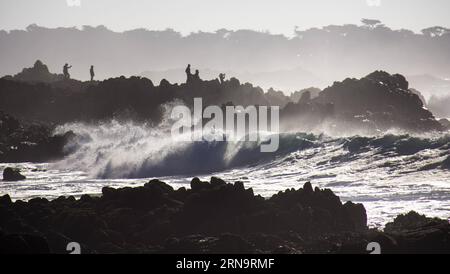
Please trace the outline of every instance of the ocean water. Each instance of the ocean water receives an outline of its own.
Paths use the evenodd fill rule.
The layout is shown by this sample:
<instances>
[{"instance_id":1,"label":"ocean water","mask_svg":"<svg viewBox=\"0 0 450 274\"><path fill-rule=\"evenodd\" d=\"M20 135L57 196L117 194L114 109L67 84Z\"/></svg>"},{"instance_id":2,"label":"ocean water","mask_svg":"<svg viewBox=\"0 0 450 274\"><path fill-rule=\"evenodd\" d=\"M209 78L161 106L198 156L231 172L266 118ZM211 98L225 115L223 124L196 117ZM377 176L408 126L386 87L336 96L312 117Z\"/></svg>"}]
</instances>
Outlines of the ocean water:
<instances>
[{"instance_id":1,"label":"ocean water","mask_svg":"<svg viewBox=\"0 0 450 274\"><path fill-rule=\"evenodd\" d=\"M8 166L19 167L28 180L17 182L0 182L0 195L8 194L14 199L27 200L36 197L56 198L61 195L78 197L84 194L100 194L102 187L141 186L153 178L158 178L176 187L188 187L191 179L196 176L207 181L213 175L230 182L243 181L247 187L252 187L256 193L266 197L288 188L301 188L305 182L310 181L314 187L329 188L344 201L351 201L364 204L368 215L369 225L380 228L399 214L414 210L428 216L448 219L450 215L450 170L443 167L443 162L450 156L450 135L418 136L391 134L375 136L357 136L335 137L294 132L280 134L280 149L275 153L260 153L258 142L179 142L167 137L167 132L154 130L144 125L113 121L100 125L71 124L61 127L59 131L74 130L79 137L68 145L68 149L76 148L76 152L59 162L38 164L32 163L0 164L0 170Z\"/></svg>"}]
</instances>

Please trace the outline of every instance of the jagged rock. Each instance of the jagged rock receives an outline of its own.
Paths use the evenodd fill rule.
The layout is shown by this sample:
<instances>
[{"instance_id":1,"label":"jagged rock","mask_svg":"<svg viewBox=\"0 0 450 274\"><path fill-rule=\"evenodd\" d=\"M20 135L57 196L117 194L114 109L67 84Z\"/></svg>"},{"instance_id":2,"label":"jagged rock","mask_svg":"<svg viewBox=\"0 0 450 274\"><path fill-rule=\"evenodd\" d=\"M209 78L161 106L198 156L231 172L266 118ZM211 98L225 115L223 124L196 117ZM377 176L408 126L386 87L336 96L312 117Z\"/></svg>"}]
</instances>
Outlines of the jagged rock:
<instances>
[{"instance_id":1,"label":"jagged rock","mask_svg":"<svg viewBox=\"0 0 450 274\"><path fill-rule=\"evenodd\" d=\"M167 253L284 253L292 254L305 253L353 252L366 253L367 242L376 241L382 243L387 254L408 250L420 251L420 247L429 252L433 246L442 252L448 250L448 223L413 214L397 218L394 225L388 226L386 232L373 232L367 228L367 216L363 206L349 202L342 204L340 200L331 190L315 188L308 182L302 188L283 191L267 199L253 194L252 188L246 189L242 182L228 184L219 178L211 178L210 182L202 182L196 177L192 181L192 189L181 188L177 190L158 180L153 180L141 187L115 189L104 186L101 197L83 196L78 200L73 197L60 197L52 201L36 198L26 202L20 201L12 202L9 196L0 197L0 242L6 239L5 245L0 244L0 249L7 253L28 253L47 252L66 253L65 247L68 242L75 241L81 243L83 253L99 252L104 253L128 252ZM8 237L18 233L22 236Z\"/></svg>"},{"instance_id":2,"label":"jagged rock","mask_svg":"<svg viewBox=\"0 0 450 274\"><path fill-rule=\"evenodd\" d=\"M9 195L7 193L6 195L0 196L0 205L9 206L12 204L12 201Z\"/></svg>"},{"instance_id":3,"label":"jagged rock","mask_svg":"<svg viewBox=\"0 0 450 274\"><path fill-rule=\"evenodd\" d=\"M219 178L215 177L211 177L211 178L210 182L212 186L221 186L226 185L226 182L223 180Z\"/></svg>"},{"instance_id":4,"label":"jagged rock","mask_svg":"<svg viewBox=\"0 0 450 274\"><path fill-rule=\"evenodd\" d=\"M44 162L62 157L72 151L64 149L66 144L76 136L71 131L61 135L52 135L52 128L42 125L22 122L0 111L0 162Z\"/></svg>"},{"instance_id":5,"label":"jagged rock","mask_svg":"<svg viewBox=\"0 0 450 274\"><path fill-rule=\"evenodd\" d=\"M313 193L313 189L311 184L310 182L306 182L303 187L304 192L310 194L308 193Z\"/></svg>"},{"instance_id":6,"label":"jagged rock","mask_svg":"<svg viewBox=\"0 0 450 274\"><path fill-rule=\"evenodd\" d=\"M59 81L63 79L63 75L54 74L50 73L49 69L48 68L42 61L38 60L37 60L31 68L25 68L19 73L12 77L12 80L22 81L29 82L43 82L47 83L52 82Z\"/></svg>"},{"instance_id":7,"label":"jagged rock","mask_svg":"<svg viewBox=\"0 0 450 274\"><path fill-rule=\"evenodd\" d=\"M198 191L206 189L208 189L210 186L209 182L203 182L198 178L197 177L192 179L190 185L192 190L194 191Z\"/></svg>"},{"instance_id":8,"label":"jagged rock","mask_svg":"<svg viewBox=\"0 0 450 274\"><path fill-rule=\"evenodd\" d=\"M162 193L170 193L174 191L173 187L159 180L155 179L150 181L143 186L145 187L153 189L157 189Z\"/></svg>"},{"instance_id":9,"label":"jagged rock","mask_svg":"<svg viewBox=\"0 0 450 274\"><path fill-rule=\"evenodd\" d=\"M397 249L393 252L400 253L417 253L424 254L428 253L433 254L439 253L446 254L450 253L450 225L448 220L442 220L435 218L428 218L413 211L412 211L404 215L400 215L395 218L393 222L386 224L385 231L387 234L395 239L398 245Z\"/></svg>"},{"instance_id":10,"label":"jagged rock","mask_svg":"<svg viewBox=\"0 0 450 274\"><path fill-rule=\"evenodd\" d=\"M8 167L4 169L3 174L3 180L6 181L18 181L25 180L26 178L26 177L22 175L18 169L15 169Z\"/></svg>"},{"instance_id":11,"label":"jagged rock","mask_svg":"<svg viewBox=\"0 0 450 274\"><path fill-rule=\"evenodd\" d=\"M332 128L356 127L371 133L378 133L393 128L397 128L413 132L436 131L444 129L429 110L424 108L424 104L416 91L410 89L405 77L397 74L391 75L382 71L377 71L359 79L346 79L341 82L336 82L331 86L320 92L314 89L305 90L289 97L274 89L266 93L260 88L247 83L242 84L235 77L221 83L216 80L208 81L198 80L192 85L184 84L178 85L162 80L159 86L154 86L149 79L138 77L117 77L95 83L72 80L54 81L43 83L20 82L13 79L0 79L0 97L7 99L0 101L0 108L23 119L37 120L59 124L76 121L94 121L124 116L139 121L150 120L156 124L163 120L163 105L178 98L189 106L195 97L201 97L206 105L221 105L228 102L239 102L239 105L281 106L280 116L282 129L298 128L300 124L302 130L311 130L331 124ZM39 93L39 100L28 101L29 93ZM37 64L33 70L46 71L44 65Z\"/></svg>"},{"instance_id":12,"label":"jagged rock","mask_svg":"<svg viewBox=\"0 0 450 274\"><path fill-rule=\"evenodd\" d=\"M398 232L412 230L428 226L432 226L438 224L449 224L446 221L435 218L428 218L424 215L421 215L414 211L410 211L409 213L400 215L395 218L393 222L387 223L385 227L385 232Z\"/></svg>"},{"instance_id":13,"label":"jagged rock","mask_svg":"<svg viewBox=\"0 0 450 274\"><path fill-rule=\"evenodd\" d=\"M375 125L377 129L384 131L390 128L399 128L413 132L434 131L442 130L442 126L436 120L432 113L424 108L424 104L416 93L408 89L409 85L405 78L400 74L391 75L383 71L377 71L359 79L347 79L342 82L335 82L332 86L325 89L312 102L319 104L333 103L336 117L340 120L352 122L353 124L363 126L364 123L371 122Z\"/></svg>"},{"instance_id":14,"label":"jagged rock","mask_svg":"<svg viewBox=\"0 0 450 274\"><path fill-rule=\"evenodd\" d=\"M344 205L344 209L345 215L349 217L350 222L353 226L352 230L357 231L363 231L363 230L367 229L367 214L365 209L363 205L361 204L355 204L351 202L346 202Z\"/></svg>"}]
</instances>

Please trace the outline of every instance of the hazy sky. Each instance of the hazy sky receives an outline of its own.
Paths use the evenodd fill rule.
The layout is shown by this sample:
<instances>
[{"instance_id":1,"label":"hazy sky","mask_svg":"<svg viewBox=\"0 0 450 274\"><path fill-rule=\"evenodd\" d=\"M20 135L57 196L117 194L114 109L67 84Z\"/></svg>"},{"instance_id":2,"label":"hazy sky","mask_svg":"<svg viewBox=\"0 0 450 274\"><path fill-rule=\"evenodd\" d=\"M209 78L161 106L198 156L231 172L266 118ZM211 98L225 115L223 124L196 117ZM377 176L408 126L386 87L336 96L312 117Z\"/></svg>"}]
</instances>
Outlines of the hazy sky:
<instances>
[{"instance_id":1,"label":"hazy sky","mask_svg":"<svg viewBox=\"0 0 450 274\"><path fill-rule=\"evenodd\" d=\"M444 0L262 0L0 0L0 30L23 29L30 24L34 23L47 27L67 27L87 25L104 25L113 30L120 31L137 28L160 29L172 28L186 34L197 30L214 31L220 28L266 30L275 33L293 34L294 25L302 29L333 24L342 24L349 23L358 24L361 18L379 19L393 29L405 28L420 32L422 28L438 25L450 27L450 0Z\"/></svg>"}]
</instances>

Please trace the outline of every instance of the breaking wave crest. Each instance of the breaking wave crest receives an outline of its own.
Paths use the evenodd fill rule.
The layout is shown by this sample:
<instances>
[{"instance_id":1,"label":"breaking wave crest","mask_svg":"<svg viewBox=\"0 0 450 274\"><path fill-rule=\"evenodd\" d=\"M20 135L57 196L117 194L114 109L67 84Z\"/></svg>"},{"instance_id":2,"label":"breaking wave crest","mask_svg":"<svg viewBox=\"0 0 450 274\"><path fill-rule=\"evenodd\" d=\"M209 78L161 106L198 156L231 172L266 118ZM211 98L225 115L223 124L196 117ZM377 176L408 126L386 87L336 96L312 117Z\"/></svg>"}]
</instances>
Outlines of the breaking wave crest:
<instances>
[{"instance_id":1,"label":"breaking wave crest","mask_svg":"<svg viewBox=\"0 0 450 274\"><path fill-rule=\"evenodd\" d=\"M335 138L323 135L316 135L301 133L281 133L279 140L279 149L273 153L260 153L261 142L209 142L205 141L195 142L178 141L171 138L170 131L163 127L156 128L148 125L114 120L104 123L92 125L80 123L67 124L58 128L58 132L72 130L78 136L68 145L67 149L74 152L63 160L54 164L56 168L67 168L84 171L94 178L142 178L181 175L206 174L234 168L263 165L269 163L287 164L296 152L310 149L315 150L323 149L340 151L338 156L322 159L321 164L340 163L357 159L361 157L374 157L373 163L379 165L379 157L385 158L383 165L400 168L407 162L404 158L399 161L390 161L396 157L415 157L411 162L414 166L409 168L415 170L438 168L448 168L448 158L450 147L450 135L423 137L390 134L382 136L372 136L366 137L356 136ZM314 158L314 153L309 156Z\"/></svg>"}]
</instances>

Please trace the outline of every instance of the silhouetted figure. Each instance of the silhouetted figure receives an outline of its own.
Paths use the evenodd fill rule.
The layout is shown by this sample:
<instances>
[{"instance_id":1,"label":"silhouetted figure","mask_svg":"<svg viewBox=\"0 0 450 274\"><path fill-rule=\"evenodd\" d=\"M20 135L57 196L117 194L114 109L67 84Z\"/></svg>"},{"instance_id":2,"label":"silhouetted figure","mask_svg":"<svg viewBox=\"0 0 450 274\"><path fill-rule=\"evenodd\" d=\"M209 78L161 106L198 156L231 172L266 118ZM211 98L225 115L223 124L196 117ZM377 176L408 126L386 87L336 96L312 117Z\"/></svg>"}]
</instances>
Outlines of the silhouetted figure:
<instances>
[{"instance_id":1,"label":"silhouetted figure","mask_svg":"<svg viewBox=\"0 0 450 274\"><path fill-rule=\"evenodd\" d=\"M189 63L185 71L186 73L187 78L186 83L190 83L192 81L191 66Z\"/></svg>"},{"instance_id":2,"label":"silhouetted figure","mask_svg":"<svg viewBox=\"0 0 450 274\"><path fill-rule=\"evenodd\" d=\"M91 81L93 81L95 74L94 70L94 66L92 65L91 64L90 71Z\"/></svg>"},{"instance_id":3,"label":"silhouetted figure","mask_svg":"<svg viewBox=\"0 0 450 274\"><path fill-rule=\"evenodd\" d=\"M193 74L193 79L195 82L199 82L200 81L199 70L196 70L194 76Z\"/></svg>"},{"instance_id":4,"label":"silhouetted figure","mask_svg":"<svg viewBox=\"0 0 450 274\"><path fill-rule=\"evenodd\" d=\"M223 84L225 80L226 75L224 73L220 73L219 76L220 83Z\"/></svg>"},{"instance_id":5,"label":"silhouetted figure","mask_svg":"<svg viewBox=\"0 0 450 274\"><path fill-rule=\"evenodd\" d=\"M64 76L66 79L70 79L69 69L73 67L71 66L70 66L66 63L63 68L63 72Z\"/></svg>"}]
</instances>

